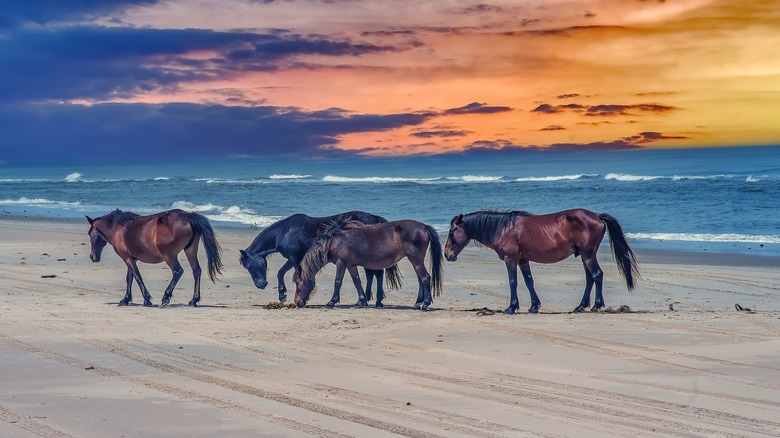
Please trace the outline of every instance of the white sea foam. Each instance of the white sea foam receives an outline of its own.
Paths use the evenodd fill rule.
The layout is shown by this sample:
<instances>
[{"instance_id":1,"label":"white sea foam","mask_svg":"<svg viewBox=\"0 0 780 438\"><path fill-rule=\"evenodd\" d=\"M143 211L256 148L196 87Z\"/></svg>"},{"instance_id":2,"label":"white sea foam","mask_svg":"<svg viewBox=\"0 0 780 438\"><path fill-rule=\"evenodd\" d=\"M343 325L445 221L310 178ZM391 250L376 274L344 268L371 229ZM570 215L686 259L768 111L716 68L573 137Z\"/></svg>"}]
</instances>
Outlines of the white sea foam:
<instances>
[{"instance_id":1,"label":"white sea foam","mask_svg":"<svg viewBox=\"0 0 780 438\"><path fill-rule=\"evenodd\" d=\"M752 176L748 176L745 180L745 182L753 183L754 182L758 182L761 180Z\"/></svg>"},{"instance_id":2,"label":"white sea foam","mask_svg":"<svg viewBox=\"0 0 780 438\"><path fill-rule=\"evenodd\" d=\"M186 201L176 201L172 204L171 208L180 209L188 211L201 212L207 212L218 211L224 208L210 203L206 204L196 204Z\"/></svg>"},{"instance_id":3,"label":"white sea foam","mask_svg":"<svg viewBox=\"0 0 780 438\"><path fill-rule=\"evenodd\" d=\"M0 205L15 205L38 206L53 206L72 207L79 206L82 204L78 202L55 201L43 198L33 198L21 197L17 199L0 199Z\"/></svg>"},{"instance_id":4,"label":"white sea foam","mask_svg":"<svg viewBox=\"0 0 780 438\"><path fill-rule=\"evenodd\" d=\"M608 173L603 179L610 180L625 181L629 182L636 181L648 181L660 179L665 178L662 176L653 176L637 175L614 173Z\"/></svg>"},{"instance_id":5,"label":"white sea foam","mask_svg":"<svg viewBox=\"0 0 780 438\"><path fill-rule=\"evenodd\" d=\"M599 175L596 174L577 174L573 175L550 176L540 177L521 177L516 179L515 181L520 182L547 182L554 181L575 180L583 178L595 177Z\"/></svg>"},{"instance_id":6,"label":"white sea foam","mask_svg":"<svg viewBox=\"0 0 780 438\"><path fill-rule=\"evenodd\" d=\"M257 179L244 179L246 180L238 179L212 178L195 178L194 181L200 182L204 182L208 184L264 184L269 182L267 180Z\"/></svg>"},{"instance_id":7,"label":"white sea foam","mask_svg":"<svg viewBox=\"0 0 780 438\"><path fill-rule=\"evenodd\" d=\"M171 179L168 177L164 177L160 176L162 177L156 177L152 180L157 181L166 181Z\"/></svg>"},{"instance_id":8,"label":"white sea foam","mask_svg":"<svg viewBox=\"0 0 780 438\"><path fill-rule=\"evenodd\" d=\"M286 174L275 174L269 176L269 179L303 179L312 177L312 175L308 175Z\"/></svg>"},{"instance_id":9,"label":"white sea foam","mask_svg":"<svg viewBox=\"0 0 780 438\"><path fill-rule=\"evenodd\" d=\"M774 235L759 235L737 234L707 234L685 233L628 233L627 236L632 239L655 240L677 241L700 242L723 242L746 243L780 244L780 236Z\"/></svg>"},{"instance_id":10,"label":"white sea foam","mask_svg":"<svg viewBox=\"0 0 780 438\"><path fill-rule=\"evenodd\" d=\"M436 177L428 178L391 177L347 177L328 175L322 178L322 182L328 182L347 183L351 182L374 183L400 183L405 182L422 183L431 182L441 179Z\"/></svg>"},{"instance_id":11,"label":"white sea foam","mask_svg":"<svg viewBox=\"0 0 780 438\"><path fill-rule=\"evenodd\" d=\"M82 174L78 172L73 172L65 177L65 181L68 182L79 182L83 181Z\"/></svg>"},{"instance_id":12,"label":"white sea foam","mask_svg":"<svg viewBox=\"0 0 780 438\"><path fill-rule=\"evenodd\" d=\"M204 214L208 219L216 221L256 225L260 227L269 226L283 217L280 216L269 216L259 215L253 210L234 205L226 207L209 203L205 204L196 204L186 201L177 201L173 203L171 208L177 208L188 211L194 211Z\"/></svg>"},{"instance_id":13,"label":"white sea foam","mask_svg":"<svg viewBox=\"0 0 780 438\"><path fill-rule=\"evenodd\" d=\"M499 181L504 177L500 176L491 176L469 175L459 176L447 177L447 179L451 181L474 182L494 182Z\"/></svg>"}]
</instances>

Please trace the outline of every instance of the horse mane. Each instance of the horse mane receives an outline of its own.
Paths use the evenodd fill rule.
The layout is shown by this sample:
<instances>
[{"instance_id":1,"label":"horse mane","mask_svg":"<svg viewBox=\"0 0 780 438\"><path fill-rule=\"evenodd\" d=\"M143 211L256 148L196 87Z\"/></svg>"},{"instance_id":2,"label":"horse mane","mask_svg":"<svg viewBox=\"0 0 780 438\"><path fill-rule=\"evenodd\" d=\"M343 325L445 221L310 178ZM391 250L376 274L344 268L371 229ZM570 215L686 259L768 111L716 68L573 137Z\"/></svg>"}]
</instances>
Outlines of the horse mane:
<instances>
[{"instance_id":1,"label":"horse mane","mask_svg":"<svg viewBox=\"0 0 780 438\"><path fill-rule=\"evenodd\" d=\"M330 241L336 236L342 232L349 229L359 228L366 225L358 221L354 220L349 216L343 215L323 225L319 233L317 238L313 241L311 246L301 262L301 280L305 282L309 282L313 280L316 275L328 262L328 256Z\"/></svg>"},{"instance_id":2,"label":"horse mane","mask_svg":"<svg viewBox=\"0 0 780 438\"><path fill-rule=\"evenodd\" d=\"M131 221L141 217L140 215L129 211L126 212L119 209L115 209L114 211L96 219L108 219L112 220L115 224L120 225L124 225Z\"/></svg>"},{"instance_id":3,"label":"horse mane","mask_svg":"<svg viewBox=\"0 0 780 438\"><path fill-rule=\"evenodd\" d=\"M480 210L463 215L463 221L462 226L470 238L484 244L492 243L497 233L498 233L506 228L514 226L515 221L517 216L528 216L532 214L525 211Z\"/></svg>"}]
</instances>

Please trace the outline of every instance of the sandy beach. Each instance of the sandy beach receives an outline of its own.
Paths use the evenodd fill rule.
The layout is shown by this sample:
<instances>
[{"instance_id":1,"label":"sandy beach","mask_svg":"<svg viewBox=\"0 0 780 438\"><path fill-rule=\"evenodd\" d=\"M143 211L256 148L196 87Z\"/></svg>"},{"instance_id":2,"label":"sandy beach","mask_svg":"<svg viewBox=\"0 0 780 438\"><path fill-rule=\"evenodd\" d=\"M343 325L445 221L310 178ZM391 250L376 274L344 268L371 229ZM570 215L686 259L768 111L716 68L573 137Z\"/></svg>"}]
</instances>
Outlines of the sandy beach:
<instances>
[{"instance_id":1,"label":"sandy beach","mask_svg":"<svg viewBox=\"0 0 780 438\"><path fill-rule=\"evenodd\" d=\"M100 263L90 262L87 221L25 220L0 219L0 437L298 437L587 437L596 436L780 437L780 259L731 255L637 252L642 276L635 291L628 292L606 247L598 254L605 273L605 297L609 312L570 314L581 298L585 278L579 258L552 265L531 264L542 305L542 314L502 315L509 300L505 267L491 250L470 245L456 261L445 263L444 291L427 313L411 310L418 289L408 261L400 262L406 284L402 290L389 292L384 309L354 309L355 293L350 281L345 281L341 307L324 309L332 291L333 265L318 275L318 290L305 309L269 309L262 307L276 300L275 273L284 261L278 256L270 258L269 288L258 291L238 262L239 250L247 247L259 230L217 227L226 269L216 285L204 278L200 308L189 308L193 281L183 253L185 271L168 308L144 308L136 286L133 306L117 307L124 293L125 266L108 246ZM171 273L164 265L139 265L156 305ZM528 307L528 292L520 286L521 311Z\"/></svg>"}]
</instances>

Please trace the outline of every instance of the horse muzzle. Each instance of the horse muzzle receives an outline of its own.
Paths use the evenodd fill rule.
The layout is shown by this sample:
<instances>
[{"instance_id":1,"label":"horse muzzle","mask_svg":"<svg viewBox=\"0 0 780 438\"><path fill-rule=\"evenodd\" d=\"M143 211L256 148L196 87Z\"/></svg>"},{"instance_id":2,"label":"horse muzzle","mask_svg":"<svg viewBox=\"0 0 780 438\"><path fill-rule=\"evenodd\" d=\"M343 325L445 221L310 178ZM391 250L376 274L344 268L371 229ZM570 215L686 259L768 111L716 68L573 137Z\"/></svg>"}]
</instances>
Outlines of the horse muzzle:
<instances>
[{"instance_id":1,"label":"horse muzzle","mask_svg":"<svg viewBox=\"0 0 780 438\"><path fill-rule=\"evenodd\" d=\"M254 283L257 288L261 289L261 290L266 288L268 284L267 280L255 280Z\"/></svg>"},{"instance_id":2,"label":"horse muzzle","mask_svg":"<svg viewBox=\"0 0 780 438\"><path fill-rule=\"evenodd\" d=\"M445 256L446 260L452 262L457 260L457 255L453 253L446 253Z\"/></svg>"},{"instance_id":3,"label":"horse muzzle","mask_svg":"<svg viewBox=\"0 0 780 438\"><path fill-rule=\"evenodd\" d=\"M90 260L93 262L99 262L100 260L100 256L96 256L92 254L90 254Z\"/></svg>"},{"instance_id":4,"label":"horse muzzle","mask_svg":"<svg viewBox=\"0 0 780 438\"><path fill-rule=\"evenodd\" d=\"M306 302L307 301L299 300L295 303L298 308L302 308L306 306Z\"/></svg>"}]
</instances>

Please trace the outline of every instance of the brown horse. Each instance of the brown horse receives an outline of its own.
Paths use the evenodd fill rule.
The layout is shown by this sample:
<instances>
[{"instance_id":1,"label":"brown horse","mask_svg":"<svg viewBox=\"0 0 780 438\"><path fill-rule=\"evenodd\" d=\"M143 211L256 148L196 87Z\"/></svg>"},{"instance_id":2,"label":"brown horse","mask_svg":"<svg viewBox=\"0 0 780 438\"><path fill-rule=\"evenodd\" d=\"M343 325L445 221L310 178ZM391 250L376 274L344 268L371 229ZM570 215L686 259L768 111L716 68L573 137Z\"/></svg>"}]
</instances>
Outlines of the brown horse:
<instances>
[{"instance_id":1,"label":"brown horse","mask_svg":"<svg viewBox=\"0 0 780 438\"><path fill-rule=\"evenodd\" d=\"M209 221L202 215L175 209L147 216L117 210L95 219L87 218L91 226L88 232L91 244L90 259L94 262L99 262L102 250L107 243L112 245L115 251L127 266L125 297L119 302L119 306L128 305L132 300L131 290L133 279L138 283L144 298L144 306L152 306L151 297L143 281L137 266L137 261L148 263L157 263L164 262L171 268L173 276L163 295L161 306L169 305L173 290L184 271L178 260L178 255L183 249L192 268L194 279L194 295L189 305L195 307L200 299L200 282L201 270L197 256L199 239L203 239L208 261L208 270L211 280L215 281L217 275L222 273L221 250Z\"/></svg>"},{"instance_id":2,"label":"brown horse","mask_svg":"<svg viewBox=\"0 0 780 438\"><path fill-rule=\"evenodd\" d=\"M529 262L554 263L563 260L571 255L580 256L586 273L586 286L582 300L574 312L581 312L589 306L592 286L596 284L596 297L591 311L597 311L605 306L602 291L603 273L597 261L597 252L606 231L609 231L611 247L619 272L624 276L628 290L634 288L634 275L639 275L636 259L617 220L608 214L599 214L583 209L574 209L543 215L536 215L521 211L478 211L456 216L452 219L444 254L449 261L455 261L462 250L472 239L494 250L505 263L508 271L510 291L510 306L504 311L512 315L519 307L517 292L517 269L519 265L531 298L529 313L537 313L541 303L534 288Z\"/></svg>"},{"instance_id":3,"label":"brown horse","mask_svg":"<svg viewBox=\"0 0 780 438\"><path fill-rule=\"evenodd\" d=\"M295 302L300 307L305 306L314 288L314 276L329 262L336 264L336 275L333 296L326 306L331 308L340 301L340 290L345 271L349 271L358 292L357 308L367 306L366 296L360 282L357 267L380 270L394 266L401 259L406 258L411 262L418 277L419 288L415 309L427 310L432 301L431 290L436 297L441 294L442 264L442 249L438 234L431 226L412 220L405 220L369 225L343 219L337 220L316 239L301 263L301 273L293 277L296 284ZM432 275L425 267L425 255L430 246Z\"/></svg>"}]
</instances>

